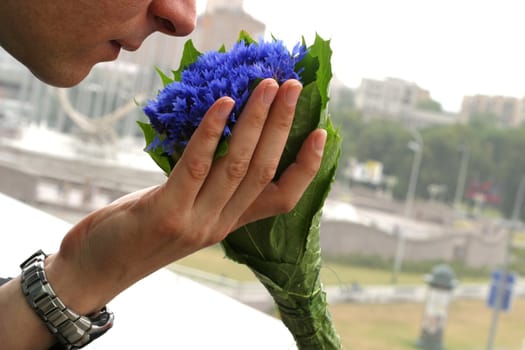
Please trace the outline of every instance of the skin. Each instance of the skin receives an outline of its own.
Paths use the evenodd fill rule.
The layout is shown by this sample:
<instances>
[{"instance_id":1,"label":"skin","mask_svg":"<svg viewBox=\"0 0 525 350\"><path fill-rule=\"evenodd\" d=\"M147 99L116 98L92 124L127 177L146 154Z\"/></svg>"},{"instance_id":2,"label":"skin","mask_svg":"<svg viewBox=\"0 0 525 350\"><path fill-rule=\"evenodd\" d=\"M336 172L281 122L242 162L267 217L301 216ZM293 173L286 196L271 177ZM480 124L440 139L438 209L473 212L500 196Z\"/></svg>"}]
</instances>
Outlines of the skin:
<instances>
[{"instance_id":1,"label":"skin","mask_svg":"<svg viewBox=\"0 0 525 350\"><path fill-rule=\"evenodd\" d=\"M156 31L160 31L170 35L183 36L188 35L194 28L196 20L195 1L189 0L174 1L164 0L147 1L143 0L113 0L41 1L37 4L30 0L2 0L0 18L1 25L0 40L4 48L25 65L40 79L50 84L65 87L77 84L87 75L94 64L115 59L115 46L119 45L128 50L136 50L147 36Z\"/></svg>"},{"instance_id":2,"label":"skin","mask_svg":"<svg viewBox=\"0 0 525 350\"><path fill-rule=\"evenodd\" d=\"M326 136L325 130L314 130L305 141L295 162L283 174L277 182L272 181L291 126L297 100L302 87L298 81L291 80L279 87L274 80L268 79L261 82L252 94L233 132L228 155L213 162L213 154L234 101L228 97L221 98L210 108L167 181L155 187L132 193L90 214L73 227L65 236L58 251L47 258L45 268L48 280L64 303L79 314L88 314L98 310L135 282L174 261L222 240L233 230L249 222L290 211L296 204L319 169ZM120 47L135 51L149 34L158 31L177 36L189 35L195 24L195 2L190 0L95 0L62 1L2 0L0 4L0 44L45 83L57 86L72 86L81 81L96 63L116 58ZM7 349L46 349L55 341L26 302L20 290L20 281L18 277L0 288L0 340Z\"/></svg>"}]
</instances>

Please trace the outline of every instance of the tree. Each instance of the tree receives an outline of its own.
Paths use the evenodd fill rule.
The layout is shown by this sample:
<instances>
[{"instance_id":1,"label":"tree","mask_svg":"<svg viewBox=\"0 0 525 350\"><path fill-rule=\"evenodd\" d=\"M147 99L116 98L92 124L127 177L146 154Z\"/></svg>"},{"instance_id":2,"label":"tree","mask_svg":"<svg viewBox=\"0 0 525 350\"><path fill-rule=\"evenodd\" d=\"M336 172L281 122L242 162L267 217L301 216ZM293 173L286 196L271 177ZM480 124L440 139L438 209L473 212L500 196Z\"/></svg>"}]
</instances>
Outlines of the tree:
<instances>
[{"instance_id":1,"label":"tree","mask_svg":"<svg viewBox=\"0 0 525 350\"><path fill-rule=\"evenodd\" d=\"M346 163L349 159L355 156L358 135L361 133L365 125L361 112L355 109L346 107L345 108L335 109L333 103L330 106L330 113L333 121L336 128L338 128L343 141L342 143L341 156L340 161L342 165L338 167L338 177L340 177L344 171Z\"/></svg>"},{"instance_id":2,"label":"tree","mask_svg":"<svg viewBox=\"0 0 525 350\"><path fill-rule=\"evenodd\" d=\"M525 174L525 163L522 158L525 147L525 127L510 129L497 128L494 117L489 115L476 116L468 125L459 125L434 126L420 130L424 143L421 167L418 180L416 196L421 197L428 197L427 187L432 184L442 184L448 188L445 198L449 203L453 202L462 160L462 148L468 146L469 157L466 180L466 191L469 184L480 183L491 183L491 191L497 191L497 195L501 197L501 203L496 206L505 216L510 217L521 177ZM396 177L398 181L393 191L394 196L401 199L405 197L408 186L409 174L414 155L407 146L412 137L409 131L399 123L388 119L368 121L363 120L361 113L352 108L331 109L332 118L343 135L342 163L351 157L360 161L375 160L383 163L384 174ZM340 170L345 168L341 165Z\"/></svg>"},{"instance_id":3,"label":"tree","mask_svg":"<svg viewBox=\"0 0 525 350\"><path fill-rule=\"evenodd\" d=\"M429 100L424 100L420 101L416 104L416 108L418 109L431 111L438 112L442 112L442 105L438 102L432 99L427 99Z\"/></svg>"}]
</instances>

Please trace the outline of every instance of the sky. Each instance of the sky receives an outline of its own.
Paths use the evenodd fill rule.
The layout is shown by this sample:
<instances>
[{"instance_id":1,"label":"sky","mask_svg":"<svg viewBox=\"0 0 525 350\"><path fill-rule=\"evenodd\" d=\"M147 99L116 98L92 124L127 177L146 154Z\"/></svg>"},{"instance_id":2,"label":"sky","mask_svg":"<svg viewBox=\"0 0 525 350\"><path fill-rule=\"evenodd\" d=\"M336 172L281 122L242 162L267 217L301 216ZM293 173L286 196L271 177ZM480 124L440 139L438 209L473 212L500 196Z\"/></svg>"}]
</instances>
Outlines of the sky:
<instances>
[{"instance_id":1,"label":"sky","mask_svg":"<svg viewBox=\"0 0 525 350\"><path fill-rule=\"evenodd\" d=\"M389 77L399 78L412 82L430 91L432 98L441 103L444 109L451 112L459 112L463 96L478 94L511 96L521 98L525 96L525 0L321 0L244 0L244 10L257 19L265 23L267 31L291 46L304 36L309 44L317 33L326 39L330 39L333 52L332 64L335 77L351 88L357 88L363 78L382 79ZM197 0L198 11L203 12L206 0Z\"/></svg>"}]
</instances>

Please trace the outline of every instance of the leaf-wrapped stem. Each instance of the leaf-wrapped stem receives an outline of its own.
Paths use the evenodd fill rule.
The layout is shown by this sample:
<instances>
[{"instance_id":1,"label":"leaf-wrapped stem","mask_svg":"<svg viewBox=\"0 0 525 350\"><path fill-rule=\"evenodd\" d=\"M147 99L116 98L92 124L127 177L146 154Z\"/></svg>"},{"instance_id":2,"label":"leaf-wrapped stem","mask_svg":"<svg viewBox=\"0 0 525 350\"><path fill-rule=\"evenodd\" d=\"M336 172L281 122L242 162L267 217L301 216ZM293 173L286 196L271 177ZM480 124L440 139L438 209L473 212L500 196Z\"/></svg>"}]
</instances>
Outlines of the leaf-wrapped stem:
<instances>
[{"instance_id":1,"label":"leaf-wrapped stem","mask_svg":"<svg viewBox=\"0 0 525 350\"><path fill-rule=\"evenodd\" d=\"M272 294L277 304L283 323L290 329L294 330L293 334L298 348L302 350L337 350L341 349L340 341L333 325L331 317L327 308L326 293L319 287L312 296L296 296L292 299L278 297L279 293L273 292Z\"/></svg>"},{"instance_id":2,"label":"leaf-wrapped stem","mask_svg":"<svg viewBox=\"0 0 525 350\"><path fill-rule=\"evenodd\" d=\"M320 278L321 259L320 238L320 223L323 204L328 194L335 172L340 151L340 138L329 122L325 125L328 133L321 169L295 208L291 212L244 226L227 237L222 243L228 257L249 267L272 296L279 310L283 322L294 336L299 350L341 350L340 341L329 313L326 297Z\"/></svg>"}]
</instances>

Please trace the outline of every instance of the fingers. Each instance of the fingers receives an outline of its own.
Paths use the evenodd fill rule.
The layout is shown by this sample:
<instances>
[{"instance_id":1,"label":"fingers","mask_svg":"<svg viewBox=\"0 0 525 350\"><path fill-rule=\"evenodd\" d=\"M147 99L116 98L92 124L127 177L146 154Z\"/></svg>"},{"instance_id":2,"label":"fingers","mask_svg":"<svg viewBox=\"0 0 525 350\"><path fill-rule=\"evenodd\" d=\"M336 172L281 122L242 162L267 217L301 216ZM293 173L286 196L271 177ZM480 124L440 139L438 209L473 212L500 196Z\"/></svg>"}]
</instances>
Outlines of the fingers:
<instances>
[{"instance_id":1,"label":"fingers","mask_svg":"<svg viewBox=\"0 0 525 350\"><path fill-rule=\"evenodd\" d=\"M290 80L283 84L279 91L271 108L267 121L252 159L249 171L223 211L223 215L235 222L238 218L240 214L237 208L248 208L252 203L272 180L274 176L287 140L294 117L296 103L302 89L301 85L298 81Z\"/></svg>"},{"instance_id":2,"label":"fingers","mask_svg":"<svg viewBox=\"0 0 525 350\"><path fill-rule=\"evenodd\" d=\"M253 92L238 120L228 141L228 151L227 156L217 159L206 182L203 186L197 205L199 210L208 213L212 212L220 213L227 204L233 194L239 191L239 184L243 182L250 169L253 168L254 154L258 145L265 142L261 137L263 131L269 128L267 120L272 103L279 89L277 82L273 79L264 79ZM286 130L284 138L289 134Z\"/></svg>"},{"instance_id":3,"label":"fingers","mask_svg":"<svg viewBox=\"0 0 525 350\"><path fill-rule=\"evenodd\" d=\"M270 183L251 206L245 211L239 219L235 227L237 228L250 222L287 212L293 209L309 185L316 175L320 167L324 148L326 142L327 134L325 130L321 129L316 129L307 138L303 144L297 156L296 161L289 166L282 174L277 183Z\"/></svg>"},{"instance_id":4,"label":"fingers","mask_svg":"<svg viewBox=\"0 0 525 350\"><path fill-rule=\"evenodd\" d=\"M297 101L302 88L301 84L295 80L289 80L280 87L271 79L266 79L259 84L248 101L234 129L228 144L228 152L225 156L213 161L214 154L225 124L234 102L226 97L218 100L209 110L188 144L181 158L177 163L166 184L163 193L165 207L184 216L196 225L213 226L219 232L228 232L235 226L278 214L291 210L299 200L319 169L326 136L325 130L317 130L311 133L302 146L295 161L281 176L277 183L271 183L288 137L294 114Z\"/></svg>"},{"instance_id":5,"label":"fingers","mask_svg":"<svg viewBox=\"0 0 525 350\"><path fill-rule=\"evenodd\" d=\"M212 165L213 157L219 141L222 135L228 117L234 105L234 101L228 97L223 97L215 102L203 118L201 123L192 136L182 156L177 163L171 173L166 184L168 196L168 200L175 198L183 200L176 204L178 208L189 208L193 206L195 199L208 175Z\"/></svg>"}]
</instances>

